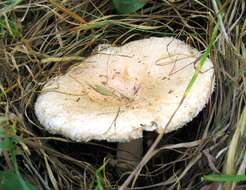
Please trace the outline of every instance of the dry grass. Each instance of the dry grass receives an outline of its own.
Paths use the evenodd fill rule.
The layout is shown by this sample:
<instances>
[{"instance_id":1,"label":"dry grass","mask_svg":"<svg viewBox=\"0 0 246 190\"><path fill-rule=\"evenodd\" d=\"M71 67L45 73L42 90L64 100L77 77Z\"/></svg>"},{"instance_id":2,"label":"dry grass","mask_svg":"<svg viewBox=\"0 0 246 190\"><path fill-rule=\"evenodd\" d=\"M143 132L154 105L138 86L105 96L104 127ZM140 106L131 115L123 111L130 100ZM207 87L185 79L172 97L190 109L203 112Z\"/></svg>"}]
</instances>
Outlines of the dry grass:
<instances>
[{"instance_id":1,"label":"dry grass","mask_svg":"<svg viewBox=\"0 0 246 190\"><path fill-rule=\"evenodd\" d=\"M0 2L0 126L7 132L14 127L19 140L15 147L18 166L21 174L32 183L40 189L90 189L101 188L100 184L106 189L117 189L119 184L123 182L127 174L121 174L116 173L115 167L109 164L104 164L104 158L115 158L115 144L102 142L74 143L67 139L49 134L42 129L33 112L33 104L40 89L47 79L65 72L69 66L80 61L92 52L98 44L107 43L118 45L137 39L153 36L173 36L183 40L202 51L207 47L215 24L219 23L219 32L215 46L209 54L214 64L217 84L213 96L206 109L191 123L186 127L174 133L166 135L161 141L148 162L138 176L134 189L200 189L206 182L201 181L202 176L211 173L238 174L244 173L246 165L245 152L245 135L236 134L239 129L244 132L245 122L245 115L241 115L245 104L246 39L245 1L241 0L230 1L224 0L217 4L212 3L216 1L197 0L193 1L178 1L174 4L169 1L151 1L141 10L133 14L118 15L115 11L110 0L85 0L81 1L71 0L56 1L52 0L28 0L20 2L16 1ZM8 151L3 151L3 156L0 162L1 169L11 168L11 159ZM155 138L149 134L145 134L145 153ZM224 188L231 189L236 185L227 183Z\"/></svg>"}]
</instances>

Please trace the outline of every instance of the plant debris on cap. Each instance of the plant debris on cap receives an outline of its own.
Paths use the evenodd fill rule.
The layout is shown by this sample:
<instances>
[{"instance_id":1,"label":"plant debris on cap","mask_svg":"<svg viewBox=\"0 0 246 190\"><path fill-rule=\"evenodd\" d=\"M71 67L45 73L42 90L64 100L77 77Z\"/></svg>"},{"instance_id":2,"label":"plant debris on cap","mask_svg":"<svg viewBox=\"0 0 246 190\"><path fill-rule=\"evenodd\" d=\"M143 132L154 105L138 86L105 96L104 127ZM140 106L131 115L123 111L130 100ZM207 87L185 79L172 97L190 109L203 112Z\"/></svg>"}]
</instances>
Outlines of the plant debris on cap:
<instances>
[{"instance_id":1,"label":"plant debris on cap","mask_svg":"<svg viewBox=\"0 0 246 190\"><path fill-rule=\"evenodd\" d=\"M152 37L147 39L139 40L128 43L120 47L100 46L97 52L78 65L71 67L65 75L56 77L46 83L37 99L35 106L35 112L41 124L52 133L61 134L74 140L79 141L99 140L116 141L127 141L142 137L143 130L161 132L166 125L168 121L180 102L185 90L195 71L196 65L199 62L200 52L181 41L176 39L167 37L163 38ZM214 75L213 65L211 61L207 59L196 81L187 97L167 128L164 132L169 132L177 129L193 119L202 109L208 101L213 89L214 83Z\"/></svg>"}]
</instances>

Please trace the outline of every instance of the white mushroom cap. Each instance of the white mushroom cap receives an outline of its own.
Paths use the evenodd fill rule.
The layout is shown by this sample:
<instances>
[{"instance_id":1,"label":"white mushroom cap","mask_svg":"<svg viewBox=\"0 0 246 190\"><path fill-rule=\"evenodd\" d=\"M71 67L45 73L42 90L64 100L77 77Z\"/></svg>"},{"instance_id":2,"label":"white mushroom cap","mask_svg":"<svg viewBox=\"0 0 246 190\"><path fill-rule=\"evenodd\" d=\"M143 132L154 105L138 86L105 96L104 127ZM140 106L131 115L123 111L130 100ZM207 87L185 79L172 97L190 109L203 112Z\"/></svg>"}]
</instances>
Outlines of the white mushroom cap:
<instances>
[{"instance_id":1,"label":"white mushroom cap","mask_svg":"<svg viewBox=\"0 0 246 190\"><path fill-rule=\"evenodd\" d=\"M38 97L35 106L35 112L41 124L52 133L61 134L74 140L79 141L99 140L116 141L127 141L142 137L143 130L161 132L166 125L168 121L180 102L187 86L195 71L195 62L202 55L198 51L181 41L173 38L159 38L153 37L147 39L139 40L128 43L120 47L113 47L109 46L105 48L100 47L98 53L89 57L83 62L78 65L72 67L65 75L56 77L48 82L43 88L41 93ZM213 89L214 83L214 75L213 64L208 58L192 89L165 132L170 132L177 129L193 119L202 109L208 101Z\"/></svg>"}]
</instances>

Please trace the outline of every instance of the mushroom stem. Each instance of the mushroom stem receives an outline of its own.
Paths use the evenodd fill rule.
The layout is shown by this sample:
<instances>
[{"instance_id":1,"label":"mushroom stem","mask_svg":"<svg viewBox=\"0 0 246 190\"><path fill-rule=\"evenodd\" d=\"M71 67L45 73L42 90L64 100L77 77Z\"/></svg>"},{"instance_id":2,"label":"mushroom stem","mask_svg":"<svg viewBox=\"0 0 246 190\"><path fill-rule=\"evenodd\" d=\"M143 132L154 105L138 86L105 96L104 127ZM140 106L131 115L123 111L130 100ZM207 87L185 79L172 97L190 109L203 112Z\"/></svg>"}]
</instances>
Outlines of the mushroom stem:
<instances>
[{"instance_id":1,"label":"mushroom stem","mask_svg":"<svg viewBox=\"0 0 246 190\"><path fill-rule=\"evenodd\" d=\"M143 149L143 139L141 138L133 140L129 141L131 142L118 143L117 152L117 168L121 171L132 171L137 165L140 161L142 157Z\"/></svg>"}]
</instances>

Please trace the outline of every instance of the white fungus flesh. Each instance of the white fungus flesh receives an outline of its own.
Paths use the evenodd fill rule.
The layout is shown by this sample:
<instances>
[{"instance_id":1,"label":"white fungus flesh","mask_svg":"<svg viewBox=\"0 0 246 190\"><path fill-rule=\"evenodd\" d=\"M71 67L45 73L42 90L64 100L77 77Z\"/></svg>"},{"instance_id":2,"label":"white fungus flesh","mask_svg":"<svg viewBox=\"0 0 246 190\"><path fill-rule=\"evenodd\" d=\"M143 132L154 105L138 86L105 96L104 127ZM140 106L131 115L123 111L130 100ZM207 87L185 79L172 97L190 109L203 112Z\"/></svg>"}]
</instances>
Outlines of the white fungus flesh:
<instances>
[{"instance_id":1,"label":"white fungus flesh","mask_svg":"<svg viewBox=\"0 0 246 190\"><path fill-rule=\"evenodd\" d=\"M139 40L128 43L120 47L100 46L95 54L89 57L81 63L72 67L65 75L56 77L46 83L37 99L35 106L35 112L41 124L50 132L63 135L77 141L102 140L121 142L133 139L141 138L144 130L161 132L164 128L183 97L184 92L195 71L201 53L183 42L173 38L157 38L153 37L147 39ZM192 88L182 105L176 113L169 126L165 129L165 133L178 129L194 118L202 109L208 101L213 89L214 83L214 71L212 62L207 59Z\"/></svg>"}]
</instances>

